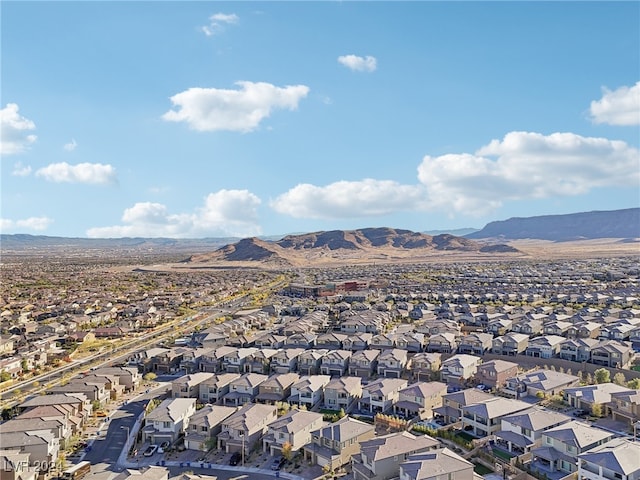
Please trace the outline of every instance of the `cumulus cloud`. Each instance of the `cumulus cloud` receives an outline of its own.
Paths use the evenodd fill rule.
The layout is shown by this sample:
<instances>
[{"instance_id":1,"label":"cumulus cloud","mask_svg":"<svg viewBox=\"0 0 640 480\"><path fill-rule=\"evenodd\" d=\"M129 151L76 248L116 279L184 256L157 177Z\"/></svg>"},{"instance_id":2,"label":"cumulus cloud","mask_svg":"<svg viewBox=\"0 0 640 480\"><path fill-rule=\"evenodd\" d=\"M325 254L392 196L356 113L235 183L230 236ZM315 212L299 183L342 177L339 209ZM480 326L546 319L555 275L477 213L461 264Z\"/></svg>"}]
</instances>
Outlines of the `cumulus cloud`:
<instances>
[{"instance_id":1,"label":"cumulus cloud","mask_svg":"<svg viewBox=\"0 0 640 480\"><path fill-rule=\"evenodd\" d=\"M606 124L623 126L636 125L640 124L640 81L631 87L624 86L612 91L603 87L603 94L601 99L596 101L592 101L590 107L590 112L593 122L599 124Z\"/></svg>"},{"instance_id":2,"label":"cumulus cloud","mask_svg":"<svg viewBox=\"0 0 640 480\"><path fill-rule=\"evenodd\" d=\"M377 216L388 214L398 211L409 211L419 209L424 206L423 202L426 195L423 187L419 185L401 185L394 181L369 179L358 181L340 181L324 186L316 186L308 184L300 184L275 199L271 203L271 207L278 212L297 218L338 219Z\"/></svg>"},{"instance_id":3,"label":"cumulus cloud","mask_svg":"<svg viewBox=\"0 0 640 480\"><path fill-rule=\"evenodd\" d=\"M74 151L77 147L77 143L74 138L73 140L72 138L71 142L67 143L63 146L64 150L69 151Z\"/></svg>"},{"instance_id":4,"label":"cumulus cloud","mask_svg":"<svg viewBox=\"0 0 640 480\"><path fill-rule=\"evenodd\" d=\"M361 57L356 55L351 54L338 57L338 62L349 69L354 71L371 72L375 71L377 67L377 59L372 56Z\"/></svg>"},{"instance_id":5,"label":"cumulus cloud","mask_svg":"<svg viewBox=\"0 0 640 480\"><path fill-rule=\"evenodd\" d=\"M209 88L190 88L169 98L177 110L170 110L161 117L166 121L185 122L193 129L199 131L228 131L249 132L255 130L262 120L269 117L273 109L296 110L301 99L305 98L309 91L309 87L301 85L278 87L268 83L241 81L236 83L240 88L236 90Z\"/></svg>"},{"instance_id":6,"label":"cumulus cloud","mask_svg":"<svg viewBox=\"0 0 640 480\"><path fill-rule=\"evenodd\" d=\"M19 232L26 230L33 231L45 231L53 222L53 220L47 217L28 217L30 218L19 220L13 220L4 218L0 219L0 230L2 233Z\"/></svg>"},{"instance_id":7,"label":"cumulus cloud","mask_svg":"<svg viewBox=\"0 0 640 480\"><path fill-rule=\"evenodd\" d=\"M201 27L201 31L207 36L211 36L216 35L220 33L224 30L227 25L237 24L240 18L235 14L231 14L217 13L209 17L209 24Z\"/></svg>"},{"instance_id":8,"label":"cumulus cloud","mask_svg":"<svg viewBox=\"0 0 640 480\"><path fill-rule=\"evenodd\" d=\"M43 178L49 181L59 183L109 184L116 182L116 172L114 167L108 164L102 164L82 163L73 165L64 162L51 164L36 171L35 175Z\"/></svg>"},{"instance_id":9,"label":"cumulus cloud","mask_svg":"<svg viewBox=\"0 0 640 480\"><path fill-rule=\"evenodd\" d=\"M640 182L639 151L623 142L600 138L584 137L571 133L556 133L546 136L538 133L524 132L510 132L501 140L494 140L473 154L450 154L437 157L425 156L418 168L418 178L426 188L430 207L474 215L486 214L499 207L506 201L513 200L533 199L584 194L595 188L618 186L638 186Z\"/></svg>"},{"instance_id":10,"label":"cumulus cloud","mask_svg":"<svg viewBox=\"0 0 640 480\"><path fill-rule=\"evenodd\" d=\"M6 107L0 110L0 154L5 155L10 155L20 153L26 150L32 144L36 141L37 136L28 132L34 131L36 127L34 122L24 117L19 114L19 106L14 103L8 103Z\"/></svg>"},{"instance_id":11,"label":"cumulus cloud","mask_svg":"<svg viewBox=\"0 0 640 480\"><path fill-rule=\"evenodd\" d=\"M181 238L215 236L225 236L246 237L260 235L261 230L258 224L257 209L260 203L260 199L252 193L246 190L221 190L207 196L204 200L204 204L192 213L171 214L165 205L159 203L145 202L137 203L124 211L122 218L123 225L91 228L86 234L93 238L140 237L162 237Z\"/></svg>"},{"instance_id":12,"label":"cumulus cloud","mask_svg":"<svg viewBox=\"0 0 640 480\"><path fill-rule=\"evenodd\" d=\"M28 176L30 175L32 170L31 166L27 165L24 165L20 162L16 162L12 171L12 175L15 176Z\"/></svg>"}]
</instances>

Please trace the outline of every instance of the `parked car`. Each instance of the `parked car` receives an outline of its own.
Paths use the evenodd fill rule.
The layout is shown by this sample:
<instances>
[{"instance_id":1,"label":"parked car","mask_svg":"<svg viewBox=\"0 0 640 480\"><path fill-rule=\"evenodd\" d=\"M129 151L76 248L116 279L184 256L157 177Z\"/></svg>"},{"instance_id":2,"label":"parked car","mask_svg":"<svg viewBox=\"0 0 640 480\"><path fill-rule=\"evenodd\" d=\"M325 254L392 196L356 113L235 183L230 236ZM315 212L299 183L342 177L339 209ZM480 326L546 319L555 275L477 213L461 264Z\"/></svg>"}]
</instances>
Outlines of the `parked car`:
<instances>
[{"instance_id":1,"label":"parked car","mask_svg":"<svg viewBox=\"0 0 640 480\"><path fill-rule=\"evenodd\" d=\"M149 457L150 457L155 454L158 449L158 445L154 444L153 444L146 448L146 449L143 454L144 456Z\"/></svg>"},{"instance_id":2,"label":"parked car","mask_svg":"<svg viewBox=\"0 0 640 480\"><path fill-rule=\"evenodd\" d=\"M281 456L281 457L274 459L271 465L271 470L280 470L285 463L286 462L286 458Z\"/></svg>"},{"instance_id":3,"label":"parked car","mask_svg":"<svg viewBox=\"0 0 640 480\"><path fill-rule=\"evenodd\" d=\"M230 461L230 465L234 466L239 464L242 458L242 456L241 452L234 452L231 457Z\"/></svg>"},{"instance_id":4,"label":"parked car","mask_svg":"<svg viewBox=\"0 0 640 480\"><path fill-rule=\"evenodd\" d=\"M162 454L163 453L167 450L170 445L170 442L166 441L161 443L157 451Z\"/></svg>"}]
</instances>

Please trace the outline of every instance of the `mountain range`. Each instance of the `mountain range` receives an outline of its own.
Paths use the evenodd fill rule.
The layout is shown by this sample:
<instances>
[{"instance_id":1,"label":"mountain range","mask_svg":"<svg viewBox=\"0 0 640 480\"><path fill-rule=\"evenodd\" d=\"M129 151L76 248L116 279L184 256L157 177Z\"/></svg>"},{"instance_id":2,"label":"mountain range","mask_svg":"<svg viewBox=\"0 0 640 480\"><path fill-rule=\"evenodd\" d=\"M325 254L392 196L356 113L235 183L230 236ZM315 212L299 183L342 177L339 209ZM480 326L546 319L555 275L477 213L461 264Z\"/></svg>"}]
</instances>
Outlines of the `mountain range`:
<instances>
[{"instance_id":1,"label":"mountain range","mask_svg":"<svg viewBox=\"0 0 640 480\"><path fill-rule=\"evenodd\" d=\"M490 222L481 230L465 235L465 238L476 239L498 238L506 240L527 239L534 239L556 241L608 238L633 239L640 238L640 207L610 211L596 211L559 215L552 215L518 218L511 218L507 220Z\"/></svg>"},{"instance_id":2,"label":"mountain range","mask_svg":"<svg viewBox=\"0 0 640 480\"><path fill-rule=\"evenodd\" d=\"M213 252L191 256L186 262L194 264L229 262L254 262L282 266L293 266L374 262L391 262L411 260L436 254L443 256L450 254L498 254L521 253L516 249L503 244L489 244L448 234L433 236L427 234L404 230L383 227L352 230L334 230L287 236L277 241L267 241L257 238L247 238L220 248Z\"/></svg>"},{"instance_id":3,"label":"mountain range","mask_svg":"<svg viewBox=\"0 0 640 480\"><path fill-rule=\"evenodd\" d=\"M314 262L350 261L356 263L365 258L369 261L388 261L427 256L453 254L518 255L518 247L507 245L510 241L524 239L564 242L572 240L617 239L632 243L640 239L640 207L620 210L585 212L570 214L516 218L488 223L482 230L461 229L446 233L431 234L384 227L353 230L338 230L270 237L241 239L232 237L196 239L148 238L92 239L25 235L0 234L0 246L3 253L39 253L45 255L52 252L97 250L146 254L172 254L188 258L188 263L223 262L258 262L279 265L299 265Z\"/></svg>"}]
</instances>

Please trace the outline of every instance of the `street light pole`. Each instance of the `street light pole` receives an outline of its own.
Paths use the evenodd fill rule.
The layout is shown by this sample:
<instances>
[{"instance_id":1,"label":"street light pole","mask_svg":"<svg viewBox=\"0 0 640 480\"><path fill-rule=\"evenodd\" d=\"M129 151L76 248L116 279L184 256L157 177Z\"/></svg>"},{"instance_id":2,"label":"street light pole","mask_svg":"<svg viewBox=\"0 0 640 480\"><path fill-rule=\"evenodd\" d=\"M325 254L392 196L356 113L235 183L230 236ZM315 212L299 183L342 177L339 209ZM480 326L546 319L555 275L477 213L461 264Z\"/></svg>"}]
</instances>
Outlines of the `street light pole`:
<instances>
[{"instance_id":1,"label":"street light pole","mask_svg":"<svg viewBox=\"0 0 640 480\"><path fill-rule=\"evenodd\" d=\"M240 436L242 440L242 445L241 456L242 460L241 462L242 466L244 466L245 448L244 446L245 438L244 432L240 434Z\"/></svg>"}]
</instances>

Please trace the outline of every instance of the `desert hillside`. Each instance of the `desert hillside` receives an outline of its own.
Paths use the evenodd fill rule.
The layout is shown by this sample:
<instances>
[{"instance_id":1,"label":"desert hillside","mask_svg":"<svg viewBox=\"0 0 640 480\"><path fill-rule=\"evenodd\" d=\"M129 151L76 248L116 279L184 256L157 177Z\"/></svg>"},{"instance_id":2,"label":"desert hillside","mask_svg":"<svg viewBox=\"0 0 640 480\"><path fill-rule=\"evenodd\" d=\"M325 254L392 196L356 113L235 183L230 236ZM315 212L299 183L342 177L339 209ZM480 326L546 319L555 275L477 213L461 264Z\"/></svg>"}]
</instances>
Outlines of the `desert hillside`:
<instances>
[{"instance_id":1,"label":"desert hillside","mask_svg":"<svg viewBox=\"0 0 640 480\"><path fill-rule=\"evenodd\" d=\"M390 228L366 228L368 229L323 231L298 235L289 235L277 241L266 241L256 238L249 238L223 247L211 253L193 255L188 260L188 264L225 264L237 262L276 266L304 266L337 264L388 263L400 261L418 261L422 258L437 256L442 258L454 256L465 257L518 256L522 254L515 248L502 244L486 243L446 234L433 236L422 233Z\"/></svg>"}]
</instances>

